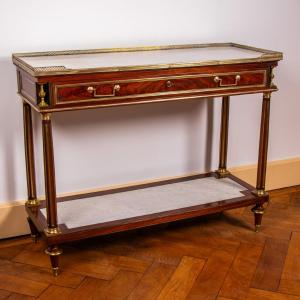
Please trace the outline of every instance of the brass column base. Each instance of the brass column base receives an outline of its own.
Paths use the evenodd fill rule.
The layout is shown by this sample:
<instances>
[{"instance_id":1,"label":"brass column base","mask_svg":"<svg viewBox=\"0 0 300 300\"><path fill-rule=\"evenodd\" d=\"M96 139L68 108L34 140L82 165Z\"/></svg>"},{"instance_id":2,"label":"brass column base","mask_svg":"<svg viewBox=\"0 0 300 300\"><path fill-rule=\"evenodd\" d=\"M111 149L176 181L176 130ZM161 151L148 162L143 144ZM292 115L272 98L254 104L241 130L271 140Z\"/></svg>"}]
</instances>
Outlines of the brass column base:
<instances>
[{"instance_id":1,"label":"brass column base","mask_svg":"<svg viewBox=\"0 0 300 300\"><path fill-rule=\"evenodd\" d=\"M268 196L267 195L269 194L263 189L255 189L257 190L253 190L252 193L254 195L258 197Z\"/></svg>"},{"instance_id":2,"label":"brass column base","mask_svg":"<svg viewBox=\"0 0 300 300\"><path fill-rule=\"evenodd\" d=\"M26 206L29 207L36 207L40 205L40 201L37 199L28 199L25 203Z\"/></svg>"},{"instance_id":3,"label":"brass column base","mask_svg":"<svg viewBox=\"0 0 300 300\"><path fill-rule=\"evenodd\" d=\"M219 169L215 171L216 174L219 179L227 177L230 173L227 169L223 168L219 168Z\"/></svg>"},{"instance_id":4,"label":"brass column base","mask_svg":"<svg viewBox=\"0 0 300 300\"><path fill-rule=\"evenodd\" d=\"M58 228L60 227L56 227L52 228L49 227L44 230L44 231L47 236L57 235L61 233L60 229Z\"/></svg>"}]
</instances>

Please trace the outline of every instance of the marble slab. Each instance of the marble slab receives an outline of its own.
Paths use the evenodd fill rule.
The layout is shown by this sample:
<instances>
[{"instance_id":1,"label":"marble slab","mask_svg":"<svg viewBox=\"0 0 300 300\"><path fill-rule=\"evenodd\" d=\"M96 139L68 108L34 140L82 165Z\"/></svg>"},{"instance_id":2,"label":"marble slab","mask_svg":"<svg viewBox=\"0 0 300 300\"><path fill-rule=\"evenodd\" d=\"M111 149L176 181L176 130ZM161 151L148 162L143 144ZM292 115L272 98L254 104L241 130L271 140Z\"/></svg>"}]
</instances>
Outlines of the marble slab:
<instances>
[{"instance_id":1,"label":"marble slab","mask_svg":"<svg viewBox=\"0 0 300 300\"><path fill-rule=\"evenodd\" d=\"M59 224L65 224L68 228L72 228L125 219L173 210L235 198L243 196L242 191L247 189L228 178L218 179L211 177L204 178L175 183L129 191L68 201L60 202L57 204ZM46 218L46 209L42 209L41 211Z\"/></svg>"}]
</instances>

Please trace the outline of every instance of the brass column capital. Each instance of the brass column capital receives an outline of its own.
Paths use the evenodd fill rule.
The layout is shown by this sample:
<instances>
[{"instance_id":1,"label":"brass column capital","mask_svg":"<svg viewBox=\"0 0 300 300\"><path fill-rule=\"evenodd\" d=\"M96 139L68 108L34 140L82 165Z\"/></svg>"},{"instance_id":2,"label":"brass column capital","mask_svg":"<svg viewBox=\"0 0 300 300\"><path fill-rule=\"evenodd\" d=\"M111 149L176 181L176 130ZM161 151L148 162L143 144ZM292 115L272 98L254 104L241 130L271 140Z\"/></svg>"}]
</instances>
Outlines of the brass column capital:
<instances>
[{"instance_id":1,"label":"brass column capital","mask_svg":"<svg viewBox=\"0 0 300 300\"><path fill-rule=\"evenodd\" d=\"M50 121L51 119L51 113L42 113L41 115L41 119L44 121Z\"/></svg>"},{"instance_id":2,"label":"brass column capital","mask_svg":"<svg viewBox=\"0 0 300 300\"><path fill-rule=\"evenodd\" d=\"M263 98L266 99L270 100L271 98L271 92L264 92L263 94Z\"/></svg>"}]
</instances>

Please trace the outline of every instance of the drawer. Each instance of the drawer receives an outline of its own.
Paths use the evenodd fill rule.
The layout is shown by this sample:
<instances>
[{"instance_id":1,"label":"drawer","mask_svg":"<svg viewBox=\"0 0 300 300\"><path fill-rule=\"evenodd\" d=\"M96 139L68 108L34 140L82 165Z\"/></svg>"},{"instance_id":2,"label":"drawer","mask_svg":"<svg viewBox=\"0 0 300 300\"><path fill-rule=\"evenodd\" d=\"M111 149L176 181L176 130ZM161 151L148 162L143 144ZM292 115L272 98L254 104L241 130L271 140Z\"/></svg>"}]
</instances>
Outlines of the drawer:
<instances>
[{"instance_id":1,"label":"drawer","mask_svg":"<svg viewBox=\"0 0 300 300\"><path fill-rule=\"evenodd\" d=\"M93 101L114 100L130 98L141 98L157 96L165 96L177 94L192 93L198 93L206 91L229 89L240 89L252 87L262 87L266 85L266 70L259 70L255 71L245 71L237 73L224 73L203 75L203 74L190 75L149 78L94 82L71 84L55 85L54 90L54 96L55 104L76 103L84 101Z\"/></svg>"}]
</instances>

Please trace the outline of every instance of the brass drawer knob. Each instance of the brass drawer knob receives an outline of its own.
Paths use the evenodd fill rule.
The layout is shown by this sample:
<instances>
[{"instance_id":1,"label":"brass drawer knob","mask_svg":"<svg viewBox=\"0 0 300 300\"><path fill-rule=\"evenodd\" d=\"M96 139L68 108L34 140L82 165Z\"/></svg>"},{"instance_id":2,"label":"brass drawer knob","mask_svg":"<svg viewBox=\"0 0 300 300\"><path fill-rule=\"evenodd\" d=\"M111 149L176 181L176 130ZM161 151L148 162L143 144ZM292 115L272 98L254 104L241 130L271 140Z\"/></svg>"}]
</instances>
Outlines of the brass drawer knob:
<instances>
[{"instance_id":1,"label":"brass drawer knob","mask_svg":"<svg viewBox=\"0 0 300 300\"><path fill-rule=\"evenodd\" d=\"M171 81L169 79L166 83L166 85L169 89L170 88L174 86L174 83Z\"/></svg>"},{"instance_id":2,"label":"brass drawer knob","mask_svg":"<svg viewBox=\"0 0 300 300\"><path fill-rule=\"evenodd\" d=\"M95 88L91 86L90 85L87 89L87 93L88 92L92 94L94 92Z\"/></svg>"}]
</instances>

